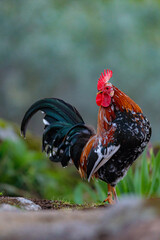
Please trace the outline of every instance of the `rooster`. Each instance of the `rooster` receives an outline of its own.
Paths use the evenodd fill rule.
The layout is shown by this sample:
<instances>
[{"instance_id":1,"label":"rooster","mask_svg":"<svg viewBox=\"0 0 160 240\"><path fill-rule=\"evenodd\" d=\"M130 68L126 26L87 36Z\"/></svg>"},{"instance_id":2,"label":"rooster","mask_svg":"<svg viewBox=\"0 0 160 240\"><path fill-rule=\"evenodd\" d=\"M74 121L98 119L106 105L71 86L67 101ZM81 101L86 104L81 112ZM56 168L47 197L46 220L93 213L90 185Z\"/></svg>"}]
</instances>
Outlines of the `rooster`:
<instances>
[{"instance_id":1,"label":"rooster","mask_svg":"<svg viewBox=\"0 0 160 240\"><path fill-rule=\"evenodd\" d=\"M98 81L97 88L98 90L96 98L96 102L99 107L98 117L97 132L92 128L86 125L83 119L75 107L60 99L54 98L45 98L34 103L25 114L21 126L21 134L25 137L28 122L35 113L40 110L45 114L43 120L45 126L42 141L42 151L44 151L48 154L51 161L56 162L60 162L63 167L67 166L69 162L73 162L82 177L86 177L89 181L93 176L100 179L108 184L108 197L103 201L113 204L118 200L115 188L116 184L125 176L129 168L132 164L143 151L150 139L151 135L151 127L149 122L142 112L141 108L130 98L124 93L114 86L109 81L112 76L112 71L107 69L101 75Z\"/></svg>"}]
</instances>

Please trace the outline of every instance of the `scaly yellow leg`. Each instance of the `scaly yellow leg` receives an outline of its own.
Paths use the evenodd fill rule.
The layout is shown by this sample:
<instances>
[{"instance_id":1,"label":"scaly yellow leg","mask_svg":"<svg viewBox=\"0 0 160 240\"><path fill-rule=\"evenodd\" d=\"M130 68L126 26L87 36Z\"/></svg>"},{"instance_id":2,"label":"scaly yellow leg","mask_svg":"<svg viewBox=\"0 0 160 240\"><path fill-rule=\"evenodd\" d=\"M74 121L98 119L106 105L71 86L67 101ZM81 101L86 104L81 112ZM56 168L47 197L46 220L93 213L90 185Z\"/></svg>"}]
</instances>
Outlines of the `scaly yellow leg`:
<instances>
[{"instance_id":1,"label":"scaly yellow leg","mask_svg":"<svg viewBox=\"0 0 160 240\"><path fill-rule=\"evenodd\" d=\"M118 203L118 198L116 192L115 187L112 187L109 183L108 186L108 197L102 202L107 202L108 200L108 203L112 205L116 203L117 201ZM114 199L112 197L113 195Z\"/></svg>"}]
</instances>

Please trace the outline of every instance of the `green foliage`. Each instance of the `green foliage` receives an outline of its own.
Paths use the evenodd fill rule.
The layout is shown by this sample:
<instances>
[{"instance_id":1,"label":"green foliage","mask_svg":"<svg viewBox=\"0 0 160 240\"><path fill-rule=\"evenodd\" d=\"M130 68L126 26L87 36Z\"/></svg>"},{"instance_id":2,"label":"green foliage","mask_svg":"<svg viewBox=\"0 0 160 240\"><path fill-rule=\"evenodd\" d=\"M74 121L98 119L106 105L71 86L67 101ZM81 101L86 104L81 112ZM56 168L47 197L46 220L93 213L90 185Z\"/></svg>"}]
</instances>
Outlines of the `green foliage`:
<instances>
[{"instance_id":1,"label":"green foliage","mask_svg":"<svg viewBox=\"0 0 160 240\"><path fill-rule=\"evenodd\" d=\"M135 194L147 197L160 196L160 173L159 175L160 169L160 151L155 157L153 153L152 153L150 157L151 158L147 158L145 152L143 155L141 161L138 161L133 167L129 169L127 176L117 185L117 190L119 194Z\"/></svg>"},{"instance_id":2,"label":"green foliage","mask_svg":"<svg viewBox=\"0 0 160 240\"><path fill-rule=\"evenodd\" d=\"M0 118L0 128L2 128L2 129L7 127L7 122Z\"/></svg>"},{"instance_id":3,"label":"green foliage","mask_svg":"<svg viewBox=\"0 0 160 240\"><path fill-rule=\"evenodd\" d=\"M61 168L57 167L53 170L51 165L49 161L46 156L38 151L29 150L25 142L19 139L15 142L7 140L3 141L0 145L0 191L5 195L18 195L30 197L35 197L52 199L59 198L57 197L63 198L63 194L69 199L72 192L72 180L76 185L75 175L68 177L70 171L68 172Z\"/></svg>"}]
</instances>

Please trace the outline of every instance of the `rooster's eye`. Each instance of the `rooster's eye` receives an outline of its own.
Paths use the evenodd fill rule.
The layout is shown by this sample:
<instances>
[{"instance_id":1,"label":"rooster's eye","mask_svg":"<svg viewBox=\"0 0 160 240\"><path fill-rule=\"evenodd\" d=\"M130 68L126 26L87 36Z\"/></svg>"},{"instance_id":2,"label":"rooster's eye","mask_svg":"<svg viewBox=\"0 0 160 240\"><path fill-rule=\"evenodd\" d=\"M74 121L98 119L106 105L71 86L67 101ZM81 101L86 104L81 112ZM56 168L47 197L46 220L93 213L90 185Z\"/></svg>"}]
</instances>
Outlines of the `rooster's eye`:
<instances>
[{"instance_id":1,"label":"rooster's eye","mask_svg":"<svg viewBox=\"0 0 160 240\"><path fill-rule=\"evenodd\" d=\"M106 87L107 91L109 88L110 87Z\"/></svg>"}]
</instances>

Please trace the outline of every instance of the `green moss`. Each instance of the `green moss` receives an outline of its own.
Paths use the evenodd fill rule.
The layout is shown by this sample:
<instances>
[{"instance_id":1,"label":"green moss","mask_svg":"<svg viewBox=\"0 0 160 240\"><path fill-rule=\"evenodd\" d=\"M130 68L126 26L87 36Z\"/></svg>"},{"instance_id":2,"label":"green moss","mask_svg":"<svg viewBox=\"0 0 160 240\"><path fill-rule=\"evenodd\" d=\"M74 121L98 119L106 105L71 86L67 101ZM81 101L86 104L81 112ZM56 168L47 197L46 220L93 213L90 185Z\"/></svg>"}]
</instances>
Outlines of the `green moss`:
<instances>
[{"instance_id":1,"label":"green moss","mask_svg":"<svg viewBox=\"0 0 160 240\"><path fill-rule=\"evenodd\" d=\"M86 210L103 207L107 207L108 205L104 203L98 203L94 204L92 203L78 204L74 204L66 201L62 202L64 201L53 201L53 208L56 209L65 209L80 210Z\"/></svg>"}]
</instances>

